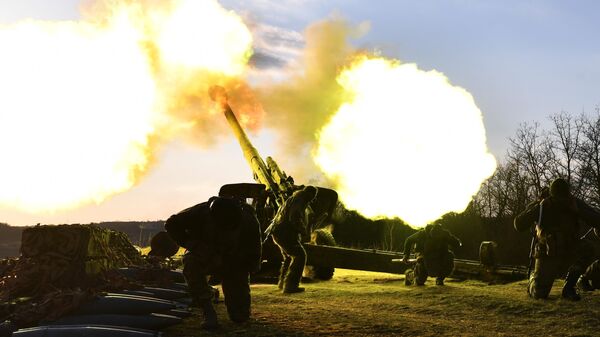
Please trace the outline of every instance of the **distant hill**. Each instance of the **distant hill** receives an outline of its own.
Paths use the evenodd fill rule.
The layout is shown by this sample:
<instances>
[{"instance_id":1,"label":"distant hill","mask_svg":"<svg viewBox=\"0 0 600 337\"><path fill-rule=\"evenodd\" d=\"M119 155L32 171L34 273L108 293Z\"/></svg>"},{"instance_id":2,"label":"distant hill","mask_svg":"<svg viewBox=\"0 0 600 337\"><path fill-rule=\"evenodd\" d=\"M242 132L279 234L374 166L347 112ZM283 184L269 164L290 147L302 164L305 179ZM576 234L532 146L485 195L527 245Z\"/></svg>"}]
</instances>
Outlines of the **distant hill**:
<instances>
[{"instance_id":1,"label":"distant hill","mask_svg":"<svg viewBox=\"0 0 600 337\"><path fill-rule=\"evenodd\" d=\"M141 246L145 246L149 245L150 238L159 231L163 230L164 225L164 221L119 221L115 222L110 222L92 223L92 224L126 233L133 244ZM28 227L21 227L11 226L5 223L0 223L0 258L15 257L19 256L22 230Z\"/></svg>"}]
</instances>

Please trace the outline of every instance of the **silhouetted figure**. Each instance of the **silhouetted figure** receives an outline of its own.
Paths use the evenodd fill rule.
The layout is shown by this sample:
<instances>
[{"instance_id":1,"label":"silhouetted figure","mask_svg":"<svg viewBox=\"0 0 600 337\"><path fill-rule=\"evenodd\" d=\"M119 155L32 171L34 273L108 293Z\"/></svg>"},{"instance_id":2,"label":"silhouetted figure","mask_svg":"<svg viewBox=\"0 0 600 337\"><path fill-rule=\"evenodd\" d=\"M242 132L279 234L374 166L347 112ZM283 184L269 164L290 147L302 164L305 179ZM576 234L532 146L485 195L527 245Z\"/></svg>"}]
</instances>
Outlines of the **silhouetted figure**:
<instances>
[{"instance_id":1,"label":"silhouetted figure","mask_svg":"<svg viewBox=\"0 0 600 337\"><path fill-rule=\"evenodd\" d=\"M447 230L443 229L440 224L429 224L424 229L415 233L406 239L404 247L404 255L403 260L406 264L411 251L414 245L417 256L417 260L413 270L409 269L405 274L405 284L410 286L413 282L419 285L424 285L428 276L436 277L436 285L443 285L445 278L451 274L454 268L454 254L449 249L449 247L457 248L463 245L461 241Z\"/></svg>"},{"instance_id":2,"label":"silhouetted figure","mask_svg":"<svg viewBox=\"0 0 600 337\"><path fill-rule=\"evenodd\" d=\"M568 182L561 178L557 178L550 184L550 196L541 201L529 205L529 207L515 218L514 223L515 229L522 232L531 230L535 227L536 242L534 249L535 266L534 271L529 280L528 293L532 298L547 298L555 279L563 276L567 272L564 286L562 290L562 297L571 300L579 300L580 296L575 287L578 279L592 259L592 251L588 245L579 238L581 220L590 225L600 224L600 213L582 201L572 196Z\"/></svg>"},{"instance_id":3,"label":"silhouetted figure","mask_svg":"<svg viewBox=\"0 0 600 337\"><path fill-rule=\"evenodd\" d=\"M183 259L183 273L192 296L202 309L204 318L203 329L212 329L218 327L217 316L211 301L214 295L214 289L206 282L209 275L221 280L229 318L238 324L249 320L251 303L249 281L249 273L258 271L261 263L261 233L259 224L252 207L240 201L226 198L214 197L208 201L184 210L170 217L165 224L165 228L171 237L181 246L188 250Z\"/></svg>"},{"instance_id":4,"label":"silhouetted figure","mask_svg":"<svg viewBox=\"0 0 600 337\"><path fill-rule=\"evenodd\" d=\"M160 231L154 235L151 239L150 244L151 249L148 254L146 261L156 267L160 267L161 263L163 263L166 259L171 257L177 253L180 247L177 244L166 231Z\"/></svg>"},{"instance_id":5,"label":"silhouetted figure","mask_svg":"<svg viewBox=\"0 0 600 337\"><path fill-rule=\"evenodd\" d=\"M317 189L312 186L307 186L303 189L295 192L284 202L273 219L271 232L274 241L279 247L282 254L283 260L280 272L278 286L285 293L295 293L304 291L304 288L299 286L306 260L306 253L301 242L302 235L307 231L306 216L306 210L310 202L316 197Z\"/></svg>"}]
</instances>

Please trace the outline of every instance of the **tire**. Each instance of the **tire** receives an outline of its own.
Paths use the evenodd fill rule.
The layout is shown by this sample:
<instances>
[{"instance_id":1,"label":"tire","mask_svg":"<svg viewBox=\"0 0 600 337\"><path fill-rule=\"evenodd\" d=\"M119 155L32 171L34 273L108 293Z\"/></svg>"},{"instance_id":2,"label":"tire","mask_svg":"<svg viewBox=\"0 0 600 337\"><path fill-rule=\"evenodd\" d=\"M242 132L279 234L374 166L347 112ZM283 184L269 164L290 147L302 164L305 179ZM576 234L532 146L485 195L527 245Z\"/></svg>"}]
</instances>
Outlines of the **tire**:
<instances>
[{"instance_id":1,"label":"tire","mask_svg":"<svg viewBox=\"0 0 600 337\"><path fill-rule=\"evenodd\" d=\"M307 266L305 271L305 275L310 278L321 280L331 280L334 274L335 268L327 266L321 266L315 265L313 266ZM337 245L334 238L332 234L329 230L325 229L318 229L312 232L311 239L311 243L319 245L335 246Z\"/></svg>"}]
</instances>

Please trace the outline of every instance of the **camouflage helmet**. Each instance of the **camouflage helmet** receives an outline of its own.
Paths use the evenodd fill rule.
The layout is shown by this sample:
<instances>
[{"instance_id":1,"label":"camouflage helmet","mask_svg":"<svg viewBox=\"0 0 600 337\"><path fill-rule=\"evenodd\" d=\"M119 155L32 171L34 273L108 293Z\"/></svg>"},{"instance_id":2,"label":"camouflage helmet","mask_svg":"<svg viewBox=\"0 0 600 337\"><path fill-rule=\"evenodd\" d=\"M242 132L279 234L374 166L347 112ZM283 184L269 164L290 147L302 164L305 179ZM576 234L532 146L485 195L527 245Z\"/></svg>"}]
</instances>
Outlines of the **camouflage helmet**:
<instances>
[{"instance_id":1,"label":"camouflage helmet","mask_svg":"<svg viewBox=\"0 0 600 337\"><path fill-rule=\"evenodd\" d=\"M170 236L166 231L161 231L154 235L151 240L150 245L151 249L148 255L166 258L174 255L178 252L179 248L177 244Z\"/></svg>"},{"instance_id":2,"label":"camouflage helmet","mask_svg":"<svg viewBox=\"0 0 600 337\"><path fill-rule=\"evenodd\" d=\"M556 178L551 182L550 187L550 195L554 197L563 198L569 197L570 195L570 189L569 184L565 179L561 178Z\"/></svg>"}]
</instances>

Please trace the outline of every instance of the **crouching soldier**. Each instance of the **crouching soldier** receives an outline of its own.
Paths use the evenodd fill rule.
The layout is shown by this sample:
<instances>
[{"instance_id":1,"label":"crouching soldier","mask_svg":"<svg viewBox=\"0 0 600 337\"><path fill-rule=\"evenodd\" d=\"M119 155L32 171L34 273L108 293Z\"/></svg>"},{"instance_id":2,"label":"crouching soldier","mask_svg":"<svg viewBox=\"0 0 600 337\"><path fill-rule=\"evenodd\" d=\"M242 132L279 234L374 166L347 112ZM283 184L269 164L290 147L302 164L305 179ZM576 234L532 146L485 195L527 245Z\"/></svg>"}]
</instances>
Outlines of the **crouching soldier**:
<instances>
[{"instance_id":1,"label":"crouching soldier","mask_svg":"<svg viewBox=\"0 0 600 337\"><path fill-rule=\"evenodd\" d=\"M533 204L515 218L514 223L515 229L522 232L535 228L536 241L534 249L535 266L534 271L529 280L528 293L532 298L547 298L553 285L554 280L566 274L565 281L562 291L562 297L571 300L579 300L580 296L576 290L576 284L580 276L591 261L593 253L589 246L579 238L580 224L581 219L589 225L595 225L600 223L600 213L580 200L571 195L569 185L565 179L557 178L550 184L550 196L539 202Z\"/></svg>"},{"instance_id":2,"label":"crouching soldier","mask_svg":"<svg viewBox=\"0 0 600 337\"><path fill-rule=\"evenodd\" d=\"M404 254L403 261L407 264L412 247L416 245L417 260L413 270L409 269L405 274L405 284L410 286L413 282L419 285L424 285L428 276L436 277L436 285L444 285L444 279L451 274L454 268L454 254L449 250L449 246L456 248L462 246L461 241L447 230L443 229L440 224L429 224L424 229L417 232L406 239L404 247Z\"/></svg>"},{"instance_id":3,"label":"crouching soldier","mask_svg":"<svg viewBox=\"0 0 600 337\"><path fill-rule=\"evenodd\" d=\"M261 262L261 236L260 227L252 207L240 201L218 197L212 197L208 201L191 207L171 216L165 223L165 228L171 237L181 246L188 250L183 258L183 273L193 298L199 305L203 313L204 319L203 329L213 329L218 327L217 315L211 301L215 292L209 285L207 279L209 275L221 280L225 302L230 319L238 324L249 320L251 302L249 282L249 274L259 270Z\"/></svg>"}]
</instances>

